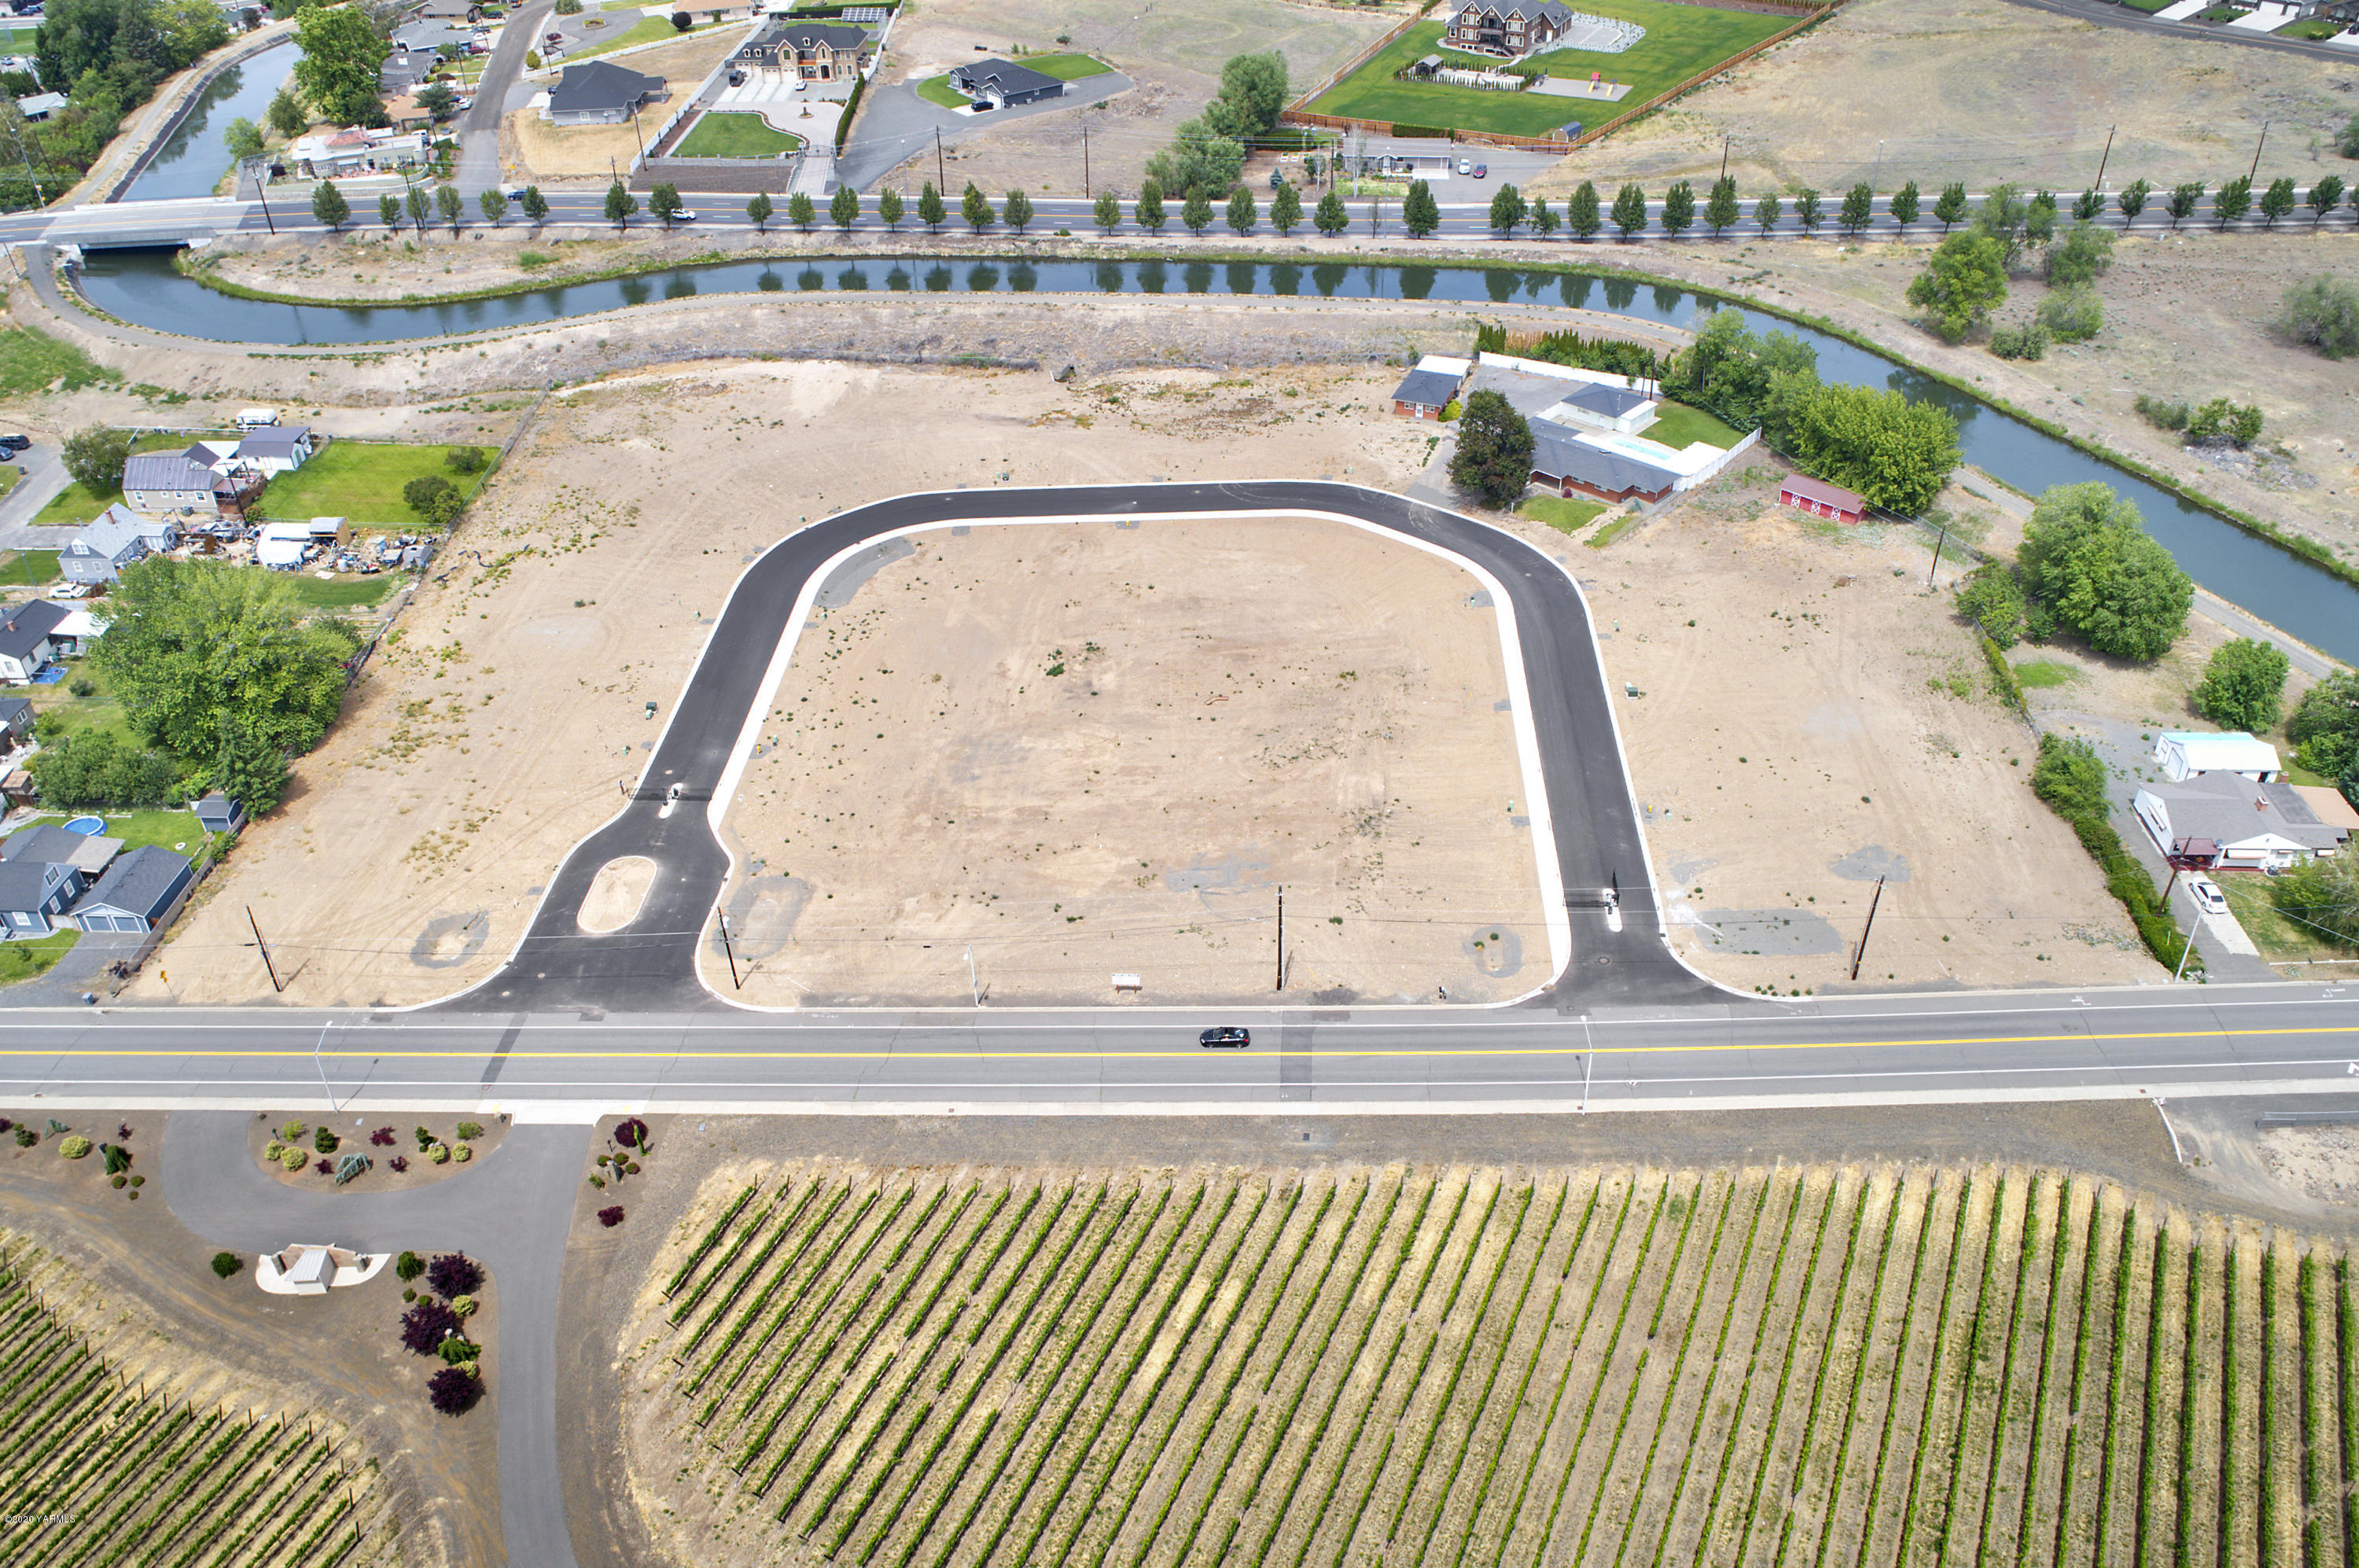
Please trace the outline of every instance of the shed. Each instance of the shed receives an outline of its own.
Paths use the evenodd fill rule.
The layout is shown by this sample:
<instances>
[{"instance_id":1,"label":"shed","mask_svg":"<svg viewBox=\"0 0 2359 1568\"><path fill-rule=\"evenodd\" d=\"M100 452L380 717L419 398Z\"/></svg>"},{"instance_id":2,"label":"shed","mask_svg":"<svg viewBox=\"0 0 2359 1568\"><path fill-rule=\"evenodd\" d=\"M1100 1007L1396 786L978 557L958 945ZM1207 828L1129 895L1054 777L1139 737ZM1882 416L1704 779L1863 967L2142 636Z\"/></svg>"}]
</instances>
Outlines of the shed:
<instances>
[{"instance_id":1,"label":"shed","mask_svg":"<svg viewBox=\"0 0 2359 1568\"><path fill-rule=\"evenodd\" d=\"M2153 757L2166 779L2179 783L2206 773L2234 773L2256 782L2272 782L2281 776L2281 766L2276 749L2247 733L2165 732L2158 736Z\"/></svg>"},{"instance_id":2,"label":"shed","mask_svg":"<svg viewBox=\"0 0 2359 1568\"><path fill-rule=\"evenodd\" d=\"M315 442L309 426L272 426L250 430L239 442L230 461L237 466L251 469L266 476L273 476L299 467L314 453Z\"/></svg>"},{"instance_id":3,"label":"shed","mask_svg":"<svg viewBox=\"0 0 2359 1568\"><path fill-rule=\"evenodd\" d=\"M241 804L219 790L213 790L194 802L192 809L201 825L209 833L234 833L241 830L247 819Z\"/></svg>"},{"instance_id":4,"label":"shed","mask_svg":"<svg viewBox=\"0 0 2359 1568\"><path fill-rule=\"evenodd\" d=\"M0 699L0 736L5 736L9 743L20 742L33 731L35 714L31 702L25 698Z\"/></svg>"},{"instance_id":5,"label":"shed","mask_svg":"<svg viewBox=\"0 0 2359 1568\"><path fill-rule=\"evenodd\" d=\"M146 845L119 857L100 880L73 903L71 912L84 931L147 932L168 921L193 880L193 868L187 857L156 845Z\"/></svg>"},{"instance_id":6,"label":"shed","mask_svg":"<svg viewBox=\"0 0 2359 1568\"><path fill-rule=\"evenodd\" d=\"M1637 433L1658 421L1656 398L1633 387L1591 383L1575 387L1540 415L1555 422L1583 426L1625 433Z\"/></svg>"},{"instance_id":7,"label":"shed","mask_svg":"<svg viewBox=\"0 0 2359 1568\"><path fill-rule=\"evenodd\" d=\"M1779 503L1816 517L1830 517L1847 525L1856 525L1864 519L1866 504L1862 496L1844 489L1805 475L1788 475L1780 483Z\"/></svg>"}]
</instances>

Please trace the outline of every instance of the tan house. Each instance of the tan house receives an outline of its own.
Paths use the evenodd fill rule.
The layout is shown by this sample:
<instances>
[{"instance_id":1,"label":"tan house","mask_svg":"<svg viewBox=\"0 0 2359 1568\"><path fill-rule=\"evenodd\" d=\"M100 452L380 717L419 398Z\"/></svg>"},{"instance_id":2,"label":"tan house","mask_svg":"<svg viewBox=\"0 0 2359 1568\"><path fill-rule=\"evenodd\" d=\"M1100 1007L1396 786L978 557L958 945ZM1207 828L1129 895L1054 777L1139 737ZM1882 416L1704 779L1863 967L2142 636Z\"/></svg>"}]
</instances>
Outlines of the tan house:
<instances>
[{"instance_id":1,"label":"tan house","mask_svg":"<svg viewBox=\"0 0 2359 1568\"><path fill-rule=\"evenodd\" d=\"M741 69L774 72L808 82L831 82L851 78L866 69L873 57L869 32L863 27L797 22L784 18L775 20L741 48L734 62Z\"/></svg>"},{"instance_id":2,"label":"tan house","mask_svg":"<svg viewBox=\"0 0 2359 1568\"><path fill-rule=\"evenodd\" d=\"M1536 4L1529 0L1508 0L1505 5L1472 0L1453 12L1443 41L1456 49L1517 60L1554 41L1571 26L1573 15L1568 6L1551 0Z\"/></svg>"}]
</instances>

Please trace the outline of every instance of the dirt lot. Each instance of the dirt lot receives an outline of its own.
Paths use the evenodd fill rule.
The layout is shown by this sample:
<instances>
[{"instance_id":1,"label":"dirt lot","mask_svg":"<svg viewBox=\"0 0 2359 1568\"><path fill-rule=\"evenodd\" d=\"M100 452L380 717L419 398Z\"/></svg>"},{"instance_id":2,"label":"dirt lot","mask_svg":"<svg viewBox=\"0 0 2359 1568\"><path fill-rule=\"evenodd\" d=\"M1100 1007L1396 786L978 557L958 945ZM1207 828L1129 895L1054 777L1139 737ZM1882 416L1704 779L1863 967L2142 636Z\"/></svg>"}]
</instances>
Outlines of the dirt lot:
<instances>
[{"instance_id":1,"label":"dirt lot","mask_svg":"<svg viewBox=\"0 0 2359 1568\"><path fill-rule=\"evenodd\" d=\"M749 768L728 822L757 868L729 901L741 953L756 956L748 1001L949 999L968 995L967 949L994 1000L1099 1002L1114 971L1142 975L1147 1001L1266 996L1272 983L1277 887L1285 888L1290 987L1343 997L1489 999L1516 996L1545 979L1548 950L1515 744L1495 612L1468 603L1482 585L1461 567L1338 522L1277 517L1244 522L995 528L921 535L854 591L831 584L775 702L767 753Z\"/></svg>"},{"instance_id":2,"label":"dirt lot","mask_svg":"<svg viewBox=\"0 0 2359 1568\"><path fill-rule=\"evenodd\" d=\"M612 167L626 167L642 144L746 36L744 27L723 28L675 43L612 57L620 67L665 79L669 96L651 114L643 113L637 126L627 121L614 125L554 126L530 107L509 114L503 122L500 150L504 177L518 180L558 181L575 180L608 182Z\"/></svg>"},{"instance_id":3,"label":"dirt lot","mask_svg":"<svg viewBox=\"0 0 2359 1568\"><path fill-rule=\"evenodd\" d=\"M1619 715L1659 880L1680 892L1673 911L1683 949L1706 974L1740 987L1806 992L1844 983L1878 875L1886 877L1861 985L2125 984L2158 975L2071 832L2029 792L2032 734L1991 695L1976 642L1950 615L1948 595L1925 593L1930 550L1914 533L1812 524L1775 506L1774 471L1758 463L1733 470L1675 509L1634 528L1576 566L1599 619L1609 681L1638 687Z\"/></svg>"},{"instance_id":4,"label":"dirt lot","mask_svg":"<svg viewBox=\"0 0 2359 1568\"><path fill-rule=\"evenodd\" d=\"M1217 92L1222 66L1230 56L1276 49L1285 56L1297 90L1321 78L1408 14L1401 0L1368 6L1332 6L1256 0L1201 0L1162 9L1105 0L1051 5L1046 0L937 0L904 20L894 35L881 83L919 82L974 56L976 45L1002 54L1018 43L1038 53L1064 49L1094 54L1129 76L1134 87L1101 107L1038 116L963 141L945 155L950 191L972 180L984 189L1081 189L1082 128L1087 126L1093 189L1136 192L1147 160ZM936 175L931 147L902 168L909 188Z\"/></svg>"},{"instance_id":5,"label":"dirt lot","mask_svg":"<svg viewBox=\"0 0 2359 1568\"><path fill-rule=\"evenodd\" d=\"M1834 191L1867 178L1887 191L1913 177L1931 191L1955 179L1975 191L2002 179L2077 191L2093 180L2110 132L2114 135L2106 175L2114 187L2140 176L2160 185L2201 178L2213 184L2246 169L2264 119L2272 123L2260 180L2334 167L2330 138L2352 115L2354 63L2098 27L2004 0L1851 0L1824 23L1576 156L1544 187L1552 194L1584 179L1649 179L1719 173L1724 136L1732 138L1730 169L1746 192L1806 185Z\"/></svg>"},{"instance_id":6,"label":"dirt lot","mask_svg":"<svg viewBox=\"0 0 2359 1568\"><path fill-rule=\"evenodd\" d=\"M1146 371L1068 388L1039 373L891 370L811 362L621 378L556 397L443 559L448 576L426 585L362 681L329 743L299 763L297 789L280 813L255 826L131 995L226 1002L272 996L244 912L253 903L295 1003L396 1004L447 995L485 975L514 943L547 877L575 841L611 814L657 730L644 704L672 702L725 593L747 560L810 516L911 489L985 485L1313 474L1397 488L1424 460L1425 435L1376 411L1397 372L1309 368L1257 377ZM904 439L913 426L928 431L920 450Z\"/></svg>"}]
</instances>

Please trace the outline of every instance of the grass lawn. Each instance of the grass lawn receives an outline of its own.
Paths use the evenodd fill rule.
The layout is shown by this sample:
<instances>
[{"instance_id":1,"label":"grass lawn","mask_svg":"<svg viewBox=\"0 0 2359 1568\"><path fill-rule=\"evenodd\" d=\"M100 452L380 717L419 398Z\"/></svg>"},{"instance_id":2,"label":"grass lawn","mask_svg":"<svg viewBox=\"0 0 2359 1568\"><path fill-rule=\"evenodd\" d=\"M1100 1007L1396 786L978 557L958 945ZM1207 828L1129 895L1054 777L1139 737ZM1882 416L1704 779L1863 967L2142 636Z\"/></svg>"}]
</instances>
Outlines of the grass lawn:
<instances>
[{"instance_id":1,"label":"grass lawn","mask_svg":"<svg viewBox=\"0 0 2359 1568\"><path fill-rule=\"evenodd\" d=\"M0 561L0 585L37 586L53 582L59 577L58 552L53 550L8 551L5 560Z\"/></svg>"},{"instance_id":2,"label":"grass lawn","mask_svg":"<svg viewBox=\"0 0 2359 1568\"><path fill-rule=\"evenodd\" d=\"M1655 441L1677 451L1699 441L1722 450L1732 449L1742 437L1741 433L1708 412L1674 401L1666 401L1659 405L1658 421L1637 433L1642 439Z\"/></svg>"},{"instance_id":3,"label":"grass lawn","mask_svg":"<svg viewBox=\"0 0 2359 1568\"><path fill-rule=\"evenodd\" d=\"M1026 56L1013 62L1062 81L1073 81L1107 72L1111 67L1091 56L1084 54L1061 54L1047 56Z\"/></svg>"},{"instance_id":4,"label":"grass lawn","mask_svg":"<svg viewBox=\"0 0 2359 1568\"><path fill-rule=\"evenodd\" d=\"M2314 40L2322 40L2332 38L2344 29L2344 24L2324 18L2313 17L2294 22L2275 30L2277 36Z\"/></svg>"},{"instance_id":5,"label":"grass lawn","mask_svg":"<svg viewBox=\"0 0 2359 1568\"><path fill-rule=\"evenodd\" d=\"M78 349L28 327L0 331L0 395L23 396L40 392L61 381L60 390L71 391L95 385L119 385L122 376L97 364Z\"/></svg>"},{"instance_id":6,"label":"grass lawn","mask_svg":"<svg viewBox=\"0 0 2359 1568\"><path fill-rule=\"evenodd\" d=\"M103 836L122 839L125 851L147 846L156 846L179 853L194 861L201 852L208 836L190 811L147 810L125 812L99 812L106 819ZM26 827L45 822L60 824L82 812L55 812L27 821Z\"/></svg>"},{"instance_id":7,"label":"grass lawn","mask_svg":"<svg viewBox=\"0 0 2359 1568\"><path fill-rule=\"evenodd\" d=\"M2127 8L2149 14L2160 11L2168 6L2174 0L2121 0L2122 4Z\"/></svg>"},{"instance_id":8,"label":"grass lawn","mask_svg":"<svg viewBox=\"0 0 2359 1568\"><path fill-rule=\"evenodd\" d=\"M375 606L397 586L397 574L385 572L374 576L324 581L307 572L294 575L292 584L297 601L308 607L335 609Z\"/></svg>"},{"instance_id":9,"label":"grass lawn","mask_svg":"<svg viewBox=\"0 0 2359 1568\"><path fill-rule=\"evenodd\" d=\"M1518 508L1519 514L1543 522L1555 528L1571 535L1585 527L1607 508L1604 504L1547 496L1533 496L1525 500Z\"/></svg>"},{"instance_id":10,"label":"grass lawn","mask_svg":"<svg viewBox=\"0 0 2359 1568\"><path fill-rule=\"evenodd\" d=\"M1584 542L1591 548L1602 549L1613 542L1617 537L1638 520L1636 515L1626 515L1600 528Z\"/></svg>"},{"instance_id":11,"label":"grass lawn","mask_svg":"<svg viewBox=\"0 0 2359 1568\"><path fill-rule=\"evenodd\" d=\"M2027 689L2044 689L2060 686L2079 678L2080 672L2076 667L2060 662L2044 660L2029 660L2011 666L2018 684Z\"/></svg>"},{"instance_id":12,"label":"grass lawn","mask_svg":"<svg viewBox=\"0 0 2359 1568\"><path fill-rule=\"evenodd\" d=\"M759 114L745 112L723 112L704 114L671 157L748 158L768 157L801 147L801 137L772 128Z\"/></svg>"},{"instance_id":13,"label":"grass lawn","mask_svg":"<svg viewBox=\"0 0 2359 1568\"><path fill-rule=\"evenodd\" d=\"M1512 93L1393 80L1395 73L1428 54L1440 54L1447 63L1477 69L1497 62L1441 47L1446 22L1436 20L1417 24L1310 108L1333 115L1540 137L1574 119L1594 125L1625 112L1791 25L1792 18L1640 0L1583 0L1582 11L1637 23L1648 30L1637 45L1620 55L1561 49L1537 58L1553 77L1584 79L1593 70L1633 87L1620 103L1560 97L1527 92Z\"/></svg>"},{"instance_id":14,"label":"grass lawn","mask_svg":"<svg viewBox=\"0 0 2359 1568\"><path fill-rule=\"evenodd\" d=\"M613 37L606 37L595 32L586 35L597 40L592 47L561 55L558 63L574 63L626 48L695 36L712 30L716 24L706 23L697 26L683 33L675 30L668 16L646 16L635 26Z\"/></svg>"},{"instance_id":15,"label":"grass lawn","mask_svg":"<svg viewBox=\"0 0 2359 1568\"><path fill-rule=\"evenodd\" d=\"M38 939L16 939L0 942L0 986L36 977L47 972L63 958L76 943L81 932L74 930L64 930Z\"/></svg>"},{"instance_id":16,"label":"grass lawn","mask_svg":"<svg viewBox=\"0 0 2359 1568\"><path fill-rule=\"evenodd\" d=\"M2229 901L2231 911L2266 959L2317 959L2350 957L2354 950L2338 942L2328 934L2278 912L2270 893L2272 883L2258 874L2245 873L2212 877Z\"/></svg>"},{"instance_id":17,"label":"grass lawn","mask_svg":"<svg viewBox=\"0 0 2359 1568\"><path fill-rule=\"evenodd\" d=\"M38 717L58 716L70 735L98 731L111 732L123 745L142 746L129 731L123 709L86 659L71 662L67 678L57 683L23 688L23 693L32 702ZM74 684L87 681L93 689L89 696L77 696L72 691Z\"/></svg>"},{"instance_id":18,"label":"grass lawn","mask_svg":"<svg viewBox=\"0 0 2359 1568\"><path fill-rule=\"evenodd\" d=\"M107 508L124 499L119 488L100 495L87 489L78 482L70 482L67 487L42 507L31 521L34 526L75 526L93 520ZM135 453L166 451L184 452L195 439L180 434L155 433L136 439L132 449Z\"/></svg>"},{"instance_id":19,"label":"grass lawn","mask_svg":"<svg viewBox=\"0 0 2359 1568\"><path fill-rule=\"evenodd\" d=\"M447 466L444 456L456 448L437 444L407 444L337 441L299 469L271 478L252 514L256 518L304 520L316 516L342 516L355 523L414 528L423 524L401 496L408 480L430 474L447 477L462 491L471 491L484 474L464 475Z\"/></svg>"}]
</instances>

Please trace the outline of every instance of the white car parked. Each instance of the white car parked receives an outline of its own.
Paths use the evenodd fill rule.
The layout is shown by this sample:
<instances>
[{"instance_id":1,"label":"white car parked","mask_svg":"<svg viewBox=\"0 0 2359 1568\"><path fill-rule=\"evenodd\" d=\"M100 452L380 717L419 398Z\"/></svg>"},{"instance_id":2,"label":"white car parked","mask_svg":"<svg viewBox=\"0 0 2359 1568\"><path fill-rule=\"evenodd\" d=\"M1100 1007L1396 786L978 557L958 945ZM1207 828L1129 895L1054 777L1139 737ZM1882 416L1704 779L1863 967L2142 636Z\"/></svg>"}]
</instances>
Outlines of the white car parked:
<instances>
[{"instance_id":1,"label":"white car parked","mask_svg":"<svg viewBox=\"0 0 2359 1568\"><path fill-rule=\"evenodd\" d=\"M2229 911L2229 904L2220 887L2208 878L2199 876L2190 876L2186 880L2186 886L2190 898L2201 913L2214 915L2226 915Z\"/></svg>"}]
</instances>

